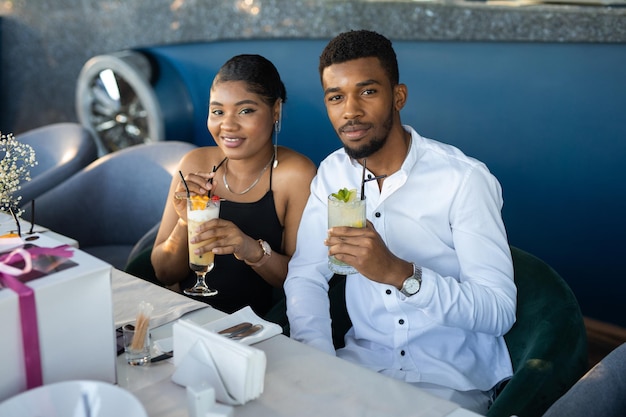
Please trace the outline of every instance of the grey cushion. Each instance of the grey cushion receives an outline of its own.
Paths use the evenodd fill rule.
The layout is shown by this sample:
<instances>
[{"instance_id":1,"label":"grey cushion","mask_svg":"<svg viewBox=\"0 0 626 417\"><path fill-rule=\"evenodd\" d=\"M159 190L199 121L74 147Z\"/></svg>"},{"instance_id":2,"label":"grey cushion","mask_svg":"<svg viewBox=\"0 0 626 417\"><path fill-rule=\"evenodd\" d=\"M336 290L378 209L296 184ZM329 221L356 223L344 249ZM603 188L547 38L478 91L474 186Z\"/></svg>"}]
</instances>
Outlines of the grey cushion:
<instances>
[{"instance_id":1,"label":"grey cushion","mask_svg":"<svg viewBox=\"0 0 626 417\"><path fill-rule=\"evenodd\" d=\"M555 402L542 417L623 417L626 413L626 342L611 352L598 363L586 374L564 395Z\"/></svg>"},{"instance_id":2,"label":"grey cushion","mask_svg":"<svg viewBox=\"0 0 626 417\"><path fill-rule=\"evenodd\" d=\"M88 252L94 247L98 247L97 256L120 269L124 267L131 249L142 236L160 220L172 177L182 156L197 146L185 142L165 141L133 146L100 158L63 183L39 197L36 202L35 222L59 233L77 240L81 248ZM23 217L30 220L30 213L26 212Z\"/></svg>"},{"instance_id":3,"label":"grey cushion","mask_svg":"<svg viewBox=\"0 0 626 417\"><path fill-rule=\"evenodd\" d=\"M30 169L31 181L23 182L19 193L22 197L21 206L25 205L45 192L59 184L95 160L98 156L97 146L93 137L87 129L76 123L58 123L41 127L15 136L19 141L31 146L35 152L37 164Z\"/></svg>"}]
</instances>

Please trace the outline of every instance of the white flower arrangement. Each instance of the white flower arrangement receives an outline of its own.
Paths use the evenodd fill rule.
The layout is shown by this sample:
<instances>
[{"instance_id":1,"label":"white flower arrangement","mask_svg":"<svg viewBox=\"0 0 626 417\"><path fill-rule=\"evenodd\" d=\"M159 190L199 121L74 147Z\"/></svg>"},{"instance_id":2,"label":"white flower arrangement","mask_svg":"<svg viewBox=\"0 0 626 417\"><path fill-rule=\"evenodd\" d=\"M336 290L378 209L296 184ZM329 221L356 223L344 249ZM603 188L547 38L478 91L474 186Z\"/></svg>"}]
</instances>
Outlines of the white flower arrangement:
<instances>
[{"instance_id":1,"label":"white flower arrangement","mask_svg":"<svg viewBox=\"0 0 626 417\"><path fill-rule=\"evenodd\" d=\"M19 207L22 196L16 193L21 189L20 183L23 181L31 181L30 168L37 165L35 152L31 146L27 144L21 143L10 133L5 135L0 133L0 175L0 210L11 214L17 221L17 217L21 216L23 210Z\"/></svg>"}]
</instances>

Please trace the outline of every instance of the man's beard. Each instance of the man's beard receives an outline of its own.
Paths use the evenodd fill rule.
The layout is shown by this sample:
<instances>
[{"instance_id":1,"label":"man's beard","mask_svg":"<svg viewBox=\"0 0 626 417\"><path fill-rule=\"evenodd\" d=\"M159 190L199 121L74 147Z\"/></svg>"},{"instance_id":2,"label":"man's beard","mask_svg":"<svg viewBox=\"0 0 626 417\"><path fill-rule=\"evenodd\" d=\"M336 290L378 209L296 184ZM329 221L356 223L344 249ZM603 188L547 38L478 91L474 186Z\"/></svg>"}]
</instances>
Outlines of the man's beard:
<instances>
[{"instance_id":1,"label":"man's beard","mask_svg":"<svg viewBox=\"0 0 626 417\"><path fill-rule=\"evenodd\" d=\"M384 130L383 134L381 136L375 137L369 142L355 149L344 145L344 149L347 155L355 160L366 158L374 154L381 149L386 144L393 122L393 110L391 110L388 117L382 126Z\"/></svg>"}]
</instances>

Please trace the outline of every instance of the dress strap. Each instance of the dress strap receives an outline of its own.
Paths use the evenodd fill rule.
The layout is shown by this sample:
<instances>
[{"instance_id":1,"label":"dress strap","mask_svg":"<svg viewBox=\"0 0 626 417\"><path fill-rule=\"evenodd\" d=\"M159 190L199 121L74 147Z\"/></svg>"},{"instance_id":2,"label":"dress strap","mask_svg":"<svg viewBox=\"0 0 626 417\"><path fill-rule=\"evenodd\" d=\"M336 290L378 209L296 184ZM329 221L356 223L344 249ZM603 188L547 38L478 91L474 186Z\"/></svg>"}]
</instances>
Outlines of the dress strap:
<instances>
[{"instance_id":1,"label":"dress strap","mask_svg":"<svg viewBox=\"0 0 626 417\"><path fill-rule=\"evenodd\" d=\"M274 161L276 161L276 156L277 158L276 151L273 155L273 157L270 166L270 171L269 186L269 190L272 190L272 177L274 165Z\"/></svg>"}]
</instances>

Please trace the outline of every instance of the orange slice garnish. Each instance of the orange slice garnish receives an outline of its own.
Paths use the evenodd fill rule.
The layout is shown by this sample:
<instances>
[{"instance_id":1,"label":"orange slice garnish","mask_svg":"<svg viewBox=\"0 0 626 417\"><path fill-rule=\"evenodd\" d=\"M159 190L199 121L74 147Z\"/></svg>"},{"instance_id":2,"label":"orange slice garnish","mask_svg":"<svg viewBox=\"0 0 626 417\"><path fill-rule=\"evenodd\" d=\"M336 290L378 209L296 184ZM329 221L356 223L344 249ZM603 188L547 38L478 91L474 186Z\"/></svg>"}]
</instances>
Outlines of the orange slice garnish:
<instances>
[{"instance_id":1,"label":"orange slice garnish","mask_svg":"<svg viewBox=\"0 0 626 417\"><path fill-rule=\"evenodd\" d=\"M195 195L190 197L192 206L192 210L201 210L207 207L207 204L209 200L208 196L204 195Z\"/></svg>"}]
</instances>

